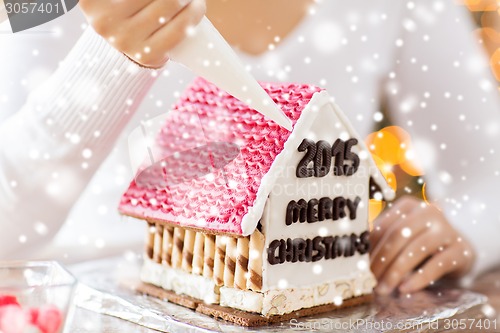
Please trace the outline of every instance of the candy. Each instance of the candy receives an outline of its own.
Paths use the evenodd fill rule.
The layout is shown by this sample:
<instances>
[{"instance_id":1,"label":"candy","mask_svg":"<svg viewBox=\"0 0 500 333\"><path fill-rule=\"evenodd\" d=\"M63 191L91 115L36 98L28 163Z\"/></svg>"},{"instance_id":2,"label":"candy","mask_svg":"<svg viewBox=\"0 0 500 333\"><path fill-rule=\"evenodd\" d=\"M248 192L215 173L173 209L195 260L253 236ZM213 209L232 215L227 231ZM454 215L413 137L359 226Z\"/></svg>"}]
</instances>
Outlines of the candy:
<instances>
[{"instance_id":1,"label":"candy","mask_svg":"<svg viewBox=\"0 0 500 333\"><path fill-rule=\"evenodd\" d=\"M39 308L29 308L23 309L15 296L9 295L0 295L0 333L23 333L29 324L34 325L29 327L34 329L38 328L41 333L58 333L63 321L63 314L55 305L45 305Z\"/></svg>"},{"instance_id":2,"label":"candy","mask_svg":"<svg viewBox=\"0 0 500 333\"><path fill-rule=\"evenodd\" d=\"M0 307L7 305L15 305L20 306L20 304L18 302L16 297L11 295L0 295Z\"/></svg>"},{"instance_id":3,"label":"candy","mask_svg":"<svg viewBox=\"0 0 500 333\"><path fill-rule=\"evenodd\" d=\"M27 324L26 316L24 312L18 304L9 304L7 305L3 305L0 309L0 331L3 333L22 333L24 330Z\"/></svg>"},{"instance_id":4,"label":"candy","mask_svg":"<svg viewBox=\"0 0 500 333\"><path fill-rule=\"evenodd\" d=\"M29 323L35 326L38 319L39 313L39 309L37 308L30 308L25 311Z\"/></svg>"},{"instance_id":5,"label":"candy","mask_svg":"<svg viewBox=\"0 0 500 333\"><path fill-rule=\"evenodd\" d=\"M52 305L45 305L40 308L36 322L36 326L44 333L57 333L61 325L63 320L63 316L60 310L56 306Z\"/></svg>"}]
</instances>

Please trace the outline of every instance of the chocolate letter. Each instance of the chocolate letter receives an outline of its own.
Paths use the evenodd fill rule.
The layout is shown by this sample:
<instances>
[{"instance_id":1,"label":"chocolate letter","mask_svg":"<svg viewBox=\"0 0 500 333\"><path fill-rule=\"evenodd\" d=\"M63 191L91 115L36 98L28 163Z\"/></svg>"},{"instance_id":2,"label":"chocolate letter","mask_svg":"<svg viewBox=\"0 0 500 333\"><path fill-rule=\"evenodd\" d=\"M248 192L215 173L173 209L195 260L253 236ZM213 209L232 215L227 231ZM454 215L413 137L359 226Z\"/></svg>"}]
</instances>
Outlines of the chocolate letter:
<instances>
[{"instance_id":1,"label":"chocolate letter","mask_svg":"<svg viewBox=\"0 0 500 333\"><path fill-rule=\"evenodd\" d=\"M325 255L325 248L322 243L324 237L318 236L313 239L313 250L318 252L312 257L312 261L315 262L321 260Z\"/></svg>"},{"instance_id":2,"label":"chocolate letter","mask_svg":"<svg viewBox=\"0 0 500 333\"><path fill-rule=\"evenodd\" d=\"M301 199L297 202L293 201L290 201L287 207L286 218L286 225L290 225L300 220L301 223L306 221L307 213L307 202L303 199Z\"/></svg>"},{"instance_id":3,"label":"chocolate letter","mask_svg":"<svg viewBox=\"0 0 500 333\"><path fill-rule=\"evenodd\" d=\"M366 231L364 232L363 232L358 240L357 247L357 251L361 254L366 254L369 250L370 248L369 233L370 232Z\"/></svg>"},{"instance_id":4,"label":"chocolate letter","mask_svg":"<svg viewBox=\"0 0 500 333\"><path fill-rule=\"evenodd\" d=\"M307 263L312 261L312 253L313 249L312 245L313 241L311 239L307 239L306 240L305 258Z\"/></svg>"},{"instance_id":5,"label":"chocolate letter","mask_svg":"<svg viewBox=\"0 0 500 333\"><path fill-rule=\"evenodd\" d=\"M333 201L333 220L337 220L346 216L345 209L346 202L345 198L341 197L336 197Z\"/></svg>"},{"instance_id":6,"label":"chocolate letter","mask_svg":"<svg viewBox=\"0 0 500 333\"><path fill-rule=\"evenodd\" d=\"M344 246L344 257L350 257L354 255L356 251L357 237L354 233L349 236L346 235L342 237L342 242Z\"/></svg>"},{"instance_id":7,"label":"chocolate letter","mask_svg":"<svg viewBox=\"0 0 500 333\"><path fill-rule=\"evenodd\" d=\"M307 245L305 240L301 238L295 238L293 241L293 248L294 250L292 262L296 262L298 261L302 262L306 261L306 245Z\"/></svg>"},{"instance_id":8,"label":"chocolate letter","mask_svg":"<svg viewBox=\"0 0 500 333\"><path fill-rule=\"evenodd\" d=\"M344 174L344 162L345 146L345 142L339 138L340 139L337 139L333 145L332 150L332 155L335 159L335 162L333 170L334 171L334 175L339 176L345 175Z\"/></svg>"},{"instance_id":9,"label":"chocolate letter","mask_svg":"<svg viewBox=\"0 0 500 333\"><path fill-rule=\"evenodd\" d=\"M360 159L359 156L351 151L352 147L358 143L358 139L352 138L348 140L347 141L345 145L345 150L344 157L346 161L350 161L352 165L344 165L344 173L346 176L350 176L354 174L358 169L360 163Z\"/></svg>"},{"instance_id":10,"label":"chocolate letter","mask_svg":"<svg viewBox=\"0 0 500 333\"><path fill-rule=\"evenodd\" d=\"M317 208L319 201L316 199L311 199L308 203L307 215L307 219L308 223L311 223L318 222L318 208Z\"/></svg>"},{"instance_id":11,"label":"chocolate letter","mask_svg":"<svg viewBox=\"0 0 500 333\"><path fill-rule=\"evenodd\" d=\"M280 248L280 241L278 240L273 240L270 244L268 249L267 252L268 256L268 260L269 264L274 265L279 264L281 263L280 259L280 255L276 256L276 248L277 250L279 246Z\"/></svg>"},{"instance_id":12,"label":"chocolate letter","mask_svg":"<svg viewBox=\"0 0 500 333\"><path fill-rule=\"evenodd\" d=\"M323 221L328 219L332 219L333 215L332 216L333 201L330 197L325 197L320 199L318 207L318 215L319 221Z\"/></svg>"},{"instance_id":13,"label":"chocolate letter","mask_svg":"<svg viewBox=\"0 0 500 333\"><path fill-rule=\"evenodd\" d=\"M316 154L314 162L314 173L315 177L323 177L327 175L329 171L331 166L332 152L332 148L328 142L322 140L316 143Z\"/></svg>"},{"instance_id":14,"label":"chocolate letter","mask_svg":"<svg viewBox=\"0 0 500 333\"><path fill-rule=\"evenodd\" d=\"M349 199L348 198L346 203L349 211L349 216L351 220L356 220L357 208L361 200L361 199L358 195L353 202Z\"/></svg>"},{"instance_id":15,"label":"chocolate letter","mask_svg":"<svg viewBox=\"0 0 500 333\"><path fill-rule=\"evenodd\" d=\"M331 259L335 258L333 255L332 251L333 249L334 237L330 236L323 238L323 242L325 246L325 259Z\"/></svg>"},{"instance_id":16,"label":"chocolate letter","mask_svg":"<svg viewBox=\"0 0 500 333\"><path fill-rule=\"evenodd\" d=\"M289 262L292 261L294 252L292 240L289 237L286 241L282 239L280 242L279 252L280 256L280 263L284 263L285 261Z\"/></svg>"},{"instance_id":17,"label":"chocolate letter","mask_svg":"<svg viewBox=\"0 0 500 333\"><path fill-rule=\"evenodd\" d=\"M333 247L331 257L333 259L339 257L343 255L345 246L344 247L343 240L343 239L338 236L335 236L334 239L333 243Z\"/></svg>"},{"instance_id":18,"label":"chocolate letter","mask_svg":"<svg viewBox=\"0 0 500 333\"><path fill-rule=\"evenodd\" d=\"M306 178L314 176L314 168L308 166L313 161L316 154L316 145L314 141L308 139L304 139L298 148L299 153L300 152L308 151L303 158L302 158L297 167L296 174L297 178Z\"/></svg>"}]
</instances>

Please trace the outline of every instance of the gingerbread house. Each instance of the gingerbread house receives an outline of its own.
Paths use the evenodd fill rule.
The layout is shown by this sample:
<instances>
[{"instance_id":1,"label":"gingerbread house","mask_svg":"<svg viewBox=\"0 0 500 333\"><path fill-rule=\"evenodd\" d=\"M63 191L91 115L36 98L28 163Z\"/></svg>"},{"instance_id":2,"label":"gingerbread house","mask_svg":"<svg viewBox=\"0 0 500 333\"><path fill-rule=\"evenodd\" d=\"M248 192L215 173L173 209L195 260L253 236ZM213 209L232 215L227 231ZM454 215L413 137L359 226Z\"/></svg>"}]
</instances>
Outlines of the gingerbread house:
<instances>
[{"instance_id":1,"label":"gingerbread house","mask_svg":"<svg viewBox=\"0 0 500 333\"><path fill-rule=\"evenodd\" d=\"M318 312L366 301L371 293L376 282L369 268L369 244L368 203L370 197L393 199L394 193L377 168L362 140L357 134L346 117L326 91L311 85L265 83L263 87L293 122L293 131L289 132L203 79L197 79L187 90L170 112L149 153L149 157L121 199L120 213L148 222L147 249L142 273L143 291L186 305L204 313L246 325L264 324L288 317Z\"/></svg>"}]
</instances>

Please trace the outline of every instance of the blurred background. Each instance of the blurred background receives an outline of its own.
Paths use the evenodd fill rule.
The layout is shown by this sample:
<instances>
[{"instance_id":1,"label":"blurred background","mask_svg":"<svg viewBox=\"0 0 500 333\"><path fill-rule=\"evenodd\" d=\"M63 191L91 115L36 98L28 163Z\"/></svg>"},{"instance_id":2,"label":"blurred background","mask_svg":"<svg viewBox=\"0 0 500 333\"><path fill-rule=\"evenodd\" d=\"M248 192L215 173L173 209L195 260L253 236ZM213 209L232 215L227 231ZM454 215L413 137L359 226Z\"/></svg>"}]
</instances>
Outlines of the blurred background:
<instances>
[{"instance_id":1,"label":"blurred background","mask_svg":"<svg viewBox=\"0 0 500 333\"><path fill-rule=\"evenodd\" d=\"M388 182L399 195L410 194L427 201L425 177L422 168L414 157L414 147L410 135L403 128L396 126L391 126L391 121L387 117L383 110L378 117L378 130L368 136L365 140L378 166L382 171ZM477 25L476 29L470 33L475 35L480 43L484 46L484 50L490 60L491 71L500 86L500 0L456 0L458 4L467 8ZM383 201L370 200L370 223L378 216L385 206Z\"/></svg>"}]
</instances>

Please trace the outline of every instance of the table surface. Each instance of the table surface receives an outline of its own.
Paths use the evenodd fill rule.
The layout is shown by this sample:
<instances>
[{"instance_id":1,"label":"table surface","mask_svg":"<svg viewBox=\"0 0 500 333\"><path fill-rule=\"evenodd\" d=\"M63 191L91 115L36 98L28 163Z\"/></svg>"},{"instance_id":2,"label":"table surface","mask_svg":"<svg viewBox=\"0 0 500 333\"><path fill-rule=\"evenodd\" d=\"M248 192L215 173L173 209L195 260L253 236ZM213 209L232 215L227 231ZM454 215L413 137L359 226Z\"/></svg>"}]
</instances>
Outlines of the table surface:
<instances>
[{"instance_id":1,"label":"table surface","mask_svg":"<svg viewBox=\"0 0 500 333\"><path fill-rule=\"evenodd\" d=\"M73 333L94 333L98 332L115 333L124 333L128 332L141 333L152 333L157 331L142 327L126 321L113 317L96 313L91 311L80 308L76 308L75 314L69 331ZM496 318L500 326L500 268L496 270L485 274L476 280L470 289L488 296L490 304L496 312L496 316L492 318ZM472 318L480 318L484 317L480 308L475 308L454 317L458 319L463 318L469 319ZM492 329L488 330L482 330L479 332L500 332L500 327L496 330ZM444 332L443 328L438 330L430 330L427 332ZM464 330L450 331L446 332L465 332Z\"/></svg>"}]
</instances>

